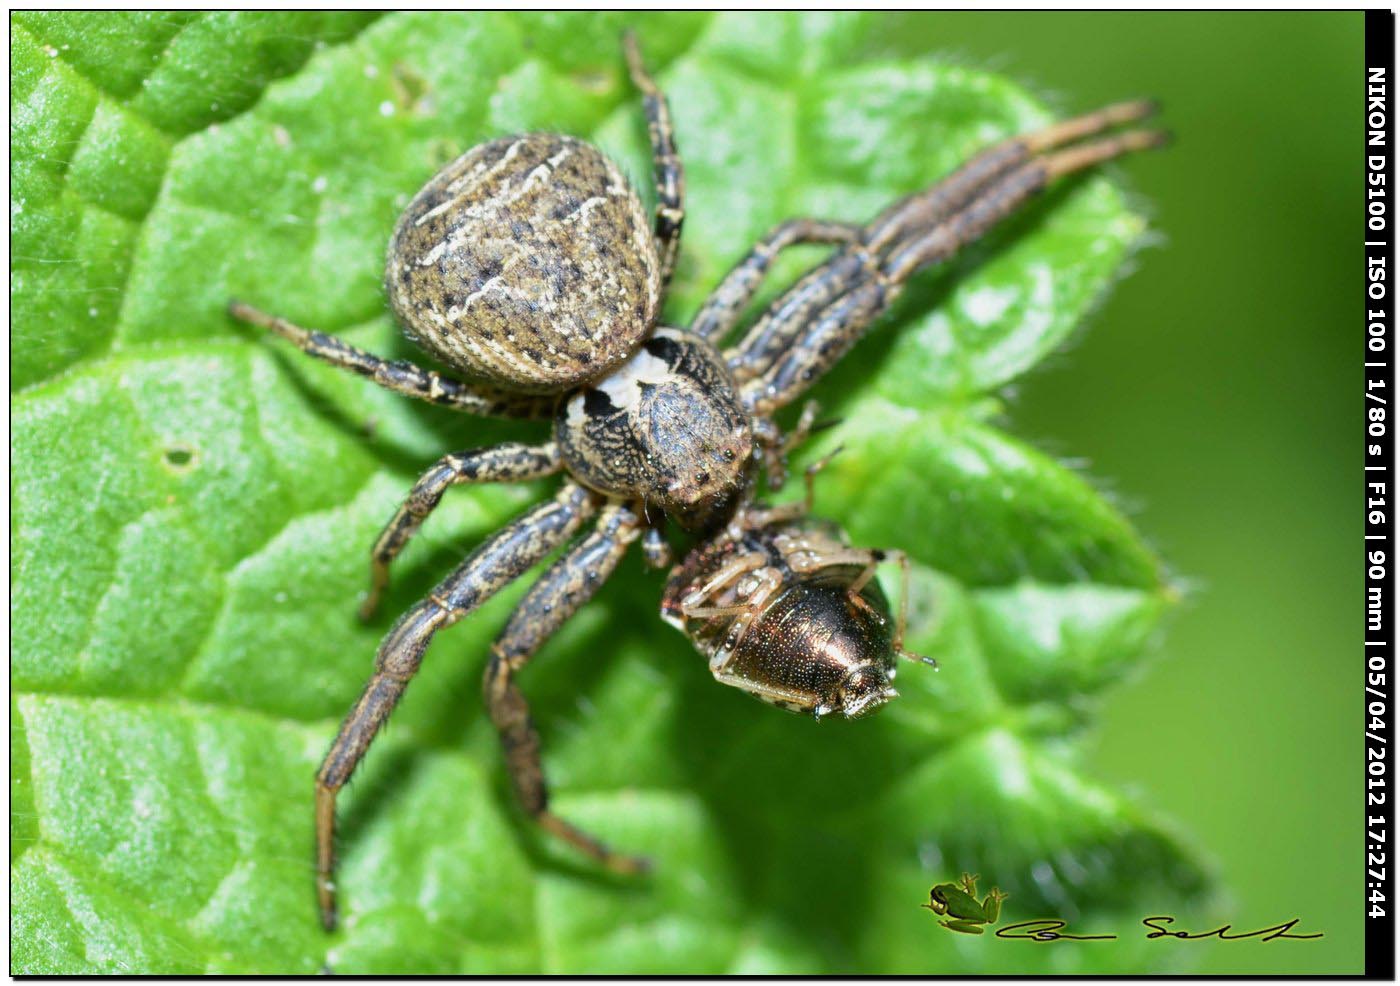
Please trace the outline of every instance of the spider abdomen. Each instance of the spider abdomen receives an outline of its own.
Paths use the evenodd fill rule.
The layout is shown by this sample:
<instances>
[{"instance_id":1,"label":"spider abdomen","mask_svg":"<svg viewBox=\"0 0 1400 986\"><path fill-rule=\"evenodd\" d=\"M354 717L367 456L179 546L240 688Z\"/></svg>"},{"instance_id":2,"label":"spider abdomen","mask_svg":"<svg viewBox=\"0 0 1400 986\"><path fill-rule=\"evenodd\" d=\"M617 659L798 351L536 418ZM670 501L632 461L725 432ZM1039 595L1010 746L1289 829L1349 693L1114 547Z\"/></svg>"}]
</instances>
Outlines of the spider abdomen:
<instances>
[{"instance_id":1,"label":"spider abdomen","mask_svg":"<svg viewBox=\"0 0 1400 986\"><path fill-rule=\"evenodd\" d=\"M592 145L570 136L536 133L493 140L473 148L434 176L416 195L402 214L391 241L385 277L389 300L406 331L438 359L481 380L523 392L559 392L603 374L624 361L651 329L662 296L659 265L648 214L617 166Z\"/></svg>"}]
</instances>

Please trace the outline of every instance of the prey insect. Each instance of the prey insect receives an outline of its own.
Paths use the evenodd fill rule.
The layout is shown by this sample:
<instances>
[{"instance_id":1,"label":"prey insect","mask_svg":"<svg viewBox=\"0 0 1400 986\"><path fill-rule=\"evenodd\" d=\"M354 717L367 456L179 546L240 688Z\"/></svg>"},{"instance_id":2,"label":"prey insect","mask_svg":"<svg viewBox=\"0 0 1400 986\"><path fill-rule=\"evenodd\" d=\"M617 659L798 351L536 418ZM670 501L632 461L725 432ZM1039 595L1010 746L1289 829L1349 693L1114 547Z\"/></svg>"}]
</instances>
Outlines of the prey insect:
<instances>
[{"instance_id":1,"label":"prey insect","mask_svg":"<svg viewBox=\"0 0 1400 986\"><path fill-rule=\"evenodd\" d=\"M410 202L391 236L385 279L389 302L409 336L460 376L384 359L236 300L229 305L234 318L268 329L312 356L404 395L473 414L553 421L553 438L540 444L508 443L447 454L421 476L373 546L362 618L373 618L393 562L452 485L565 477L557 493L490 535L388 631L378 649L373 673L341 727L315 779L317 888L322 921L333 927L336 799L419 668L432 639L557 550L569 546L523 598L492 648L483 690L520 804L540 826L616 872L637 872L644 862L609 848L550 810L536 730L515 675L550 636L597 592L635 541L656 568L671 564L663 525L668 518L700 539L700 549L673 578L666 611L705 651L718 680L810 714L864 715L889 699L891 661L845 663L800 637L780 642L781 624L764 618L779 606L807 607L858 637L853 654L899 650L870 567L878 560L817 525L764 523L750 496L760 471L780 487L789 449L809 431L816 410L810 402L787 435L771 417L803 396L897 297L915 272L953 256L1056 179L1163 141L1157 130L1112 131L1153 111L1148 102L1121 103L993 146L932 187L900 199L867 224L802 218L778 225L724 278L686 329L659 324L659 312L678 252L684 215L684 176L667 104L629 35L624 47L632 80L642 94L654 162L656 204L651 219L618 167L593 146L574 137L536 132L479 144L433 177ZM720 351L781 250L803 242L832 245L836 252L777 298L731 348Z\"/></svg>"},{"instance_id":2,"label":"prey insect","mask_svg":"<svg viewBox=\"0 0 1400 986\"><path fill-rule=\"evenodd\" d=\"M905 650L903 642L907 621L909 562L903 551L855 548L836 524L812 517L813 480L830 455L807 468L805 499L775 507L744 501L724 529L697 545L671 573L662 599L662 617L686 635L706 658L714 678L781 708L822 718L835 712L852 719L871 713L897 695L893 687L898 656L936 666L936 662ZM892 621L888 602L874 576L885 560L900 564L904 585L897 619Z\"/></svg>"}]
</instances>

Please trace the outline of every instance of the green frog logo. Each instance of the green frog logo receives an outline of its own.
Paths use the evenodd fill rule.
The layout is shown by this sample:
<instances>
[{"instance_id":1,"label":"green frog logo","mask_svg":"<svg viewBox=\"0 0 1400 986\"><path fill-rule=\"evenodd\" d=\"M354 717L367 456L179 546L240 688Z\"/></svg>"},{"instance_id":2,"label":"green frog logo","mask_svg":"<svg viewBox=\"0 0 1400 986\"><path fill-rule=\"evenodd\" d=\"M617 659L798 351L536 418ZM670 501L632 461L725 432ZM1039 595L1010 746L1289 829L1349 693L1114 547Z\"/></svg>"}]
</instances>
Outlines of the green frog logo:
<instances>
[{"instance_id":1,"label":"green frog logo","mask_svg":"<svg viewBox=\"0 0 1400 986\"><path fill-rule=\"evenodd\" d=\"M985 927L994 924L1000 915L1001 904L1008 896L995 886L980 903L977 899L976 881L978 876L964 873L959 883L943 883L935 885L930 892L930 901L922 906L932 911L936 915L947 917L939 923L944 927L959 933L980 935L984 933Z\"/></svg>"}]
</instances>

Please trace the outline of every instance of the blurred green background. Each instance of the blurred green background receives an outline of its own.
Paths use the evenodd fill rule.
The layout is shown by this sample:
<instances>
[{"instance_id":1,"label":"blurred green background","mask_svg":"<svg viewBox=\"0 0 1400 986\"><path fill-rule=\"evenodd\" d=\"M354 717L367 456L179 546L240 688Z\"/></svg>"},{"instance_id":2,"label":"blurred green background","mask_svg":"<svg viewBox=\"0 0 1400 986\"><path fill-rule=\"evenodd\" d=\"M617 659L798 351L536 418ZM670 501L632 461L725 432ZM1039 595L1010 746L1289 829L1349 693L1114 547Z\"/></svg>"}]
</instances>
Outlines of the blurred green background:
<instances>
[{"instance_id":1,"label":"blurred green background","mask_svg":"<svg viewBox=\"0 0 1400 986\"><path fill-rule=\"evenodd\" d=\"M1357 654L1361 653L1358 460L1361 103L1365 24L1361 13L1158 13L957 13L891 17L883 43L902 54L936 49L1017 78L1079 110L1131 95L1156 96L1178 140L1168 152L1132 161L1130 187L1141 197L1163 242L1138 254L1136 272L1117 285L1078 344L1024 380L1011 407L1014 432L1053 452L1087 459L1094 476L1110 478L1136 522L1183 579L1187 594L1148 670L1103 703L1094 767L1177 820L1212 857L1232 901L1231 918L1251 929L1297 916L1327 937L1313 942L1164 943L1200 950L1199 972L1358 973L1363 965Z\"/></svg>"}]
</instances>

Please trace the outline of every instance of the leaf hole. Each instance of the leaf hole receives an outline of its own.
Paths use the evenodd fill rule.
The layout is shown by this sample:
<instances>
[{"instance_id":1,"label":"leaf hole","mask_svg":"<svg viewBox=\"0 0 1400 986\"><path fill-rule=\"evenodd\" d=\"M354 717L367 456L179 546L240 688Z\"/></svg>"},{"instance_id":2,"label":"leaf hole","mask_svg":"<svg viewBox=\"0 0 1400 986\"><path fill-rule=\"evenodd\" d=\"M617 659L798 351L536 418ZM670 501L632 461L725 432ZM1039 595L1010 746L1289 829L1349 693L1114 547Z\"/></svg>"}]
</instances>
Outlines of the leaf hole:
<instances>
[{"instance_id":1,"label":"leaf hole","mask_svg":"<svg viewBox=\"0 0 1400 986\"><path fill-rule=\"evenodd\" d=\"M186 473L192 470L197 464L197 450L192 446L185 444L174 444L165 449L162 457L164 465L173 472L180 473Z\"/></svg>"}]
</instances>

